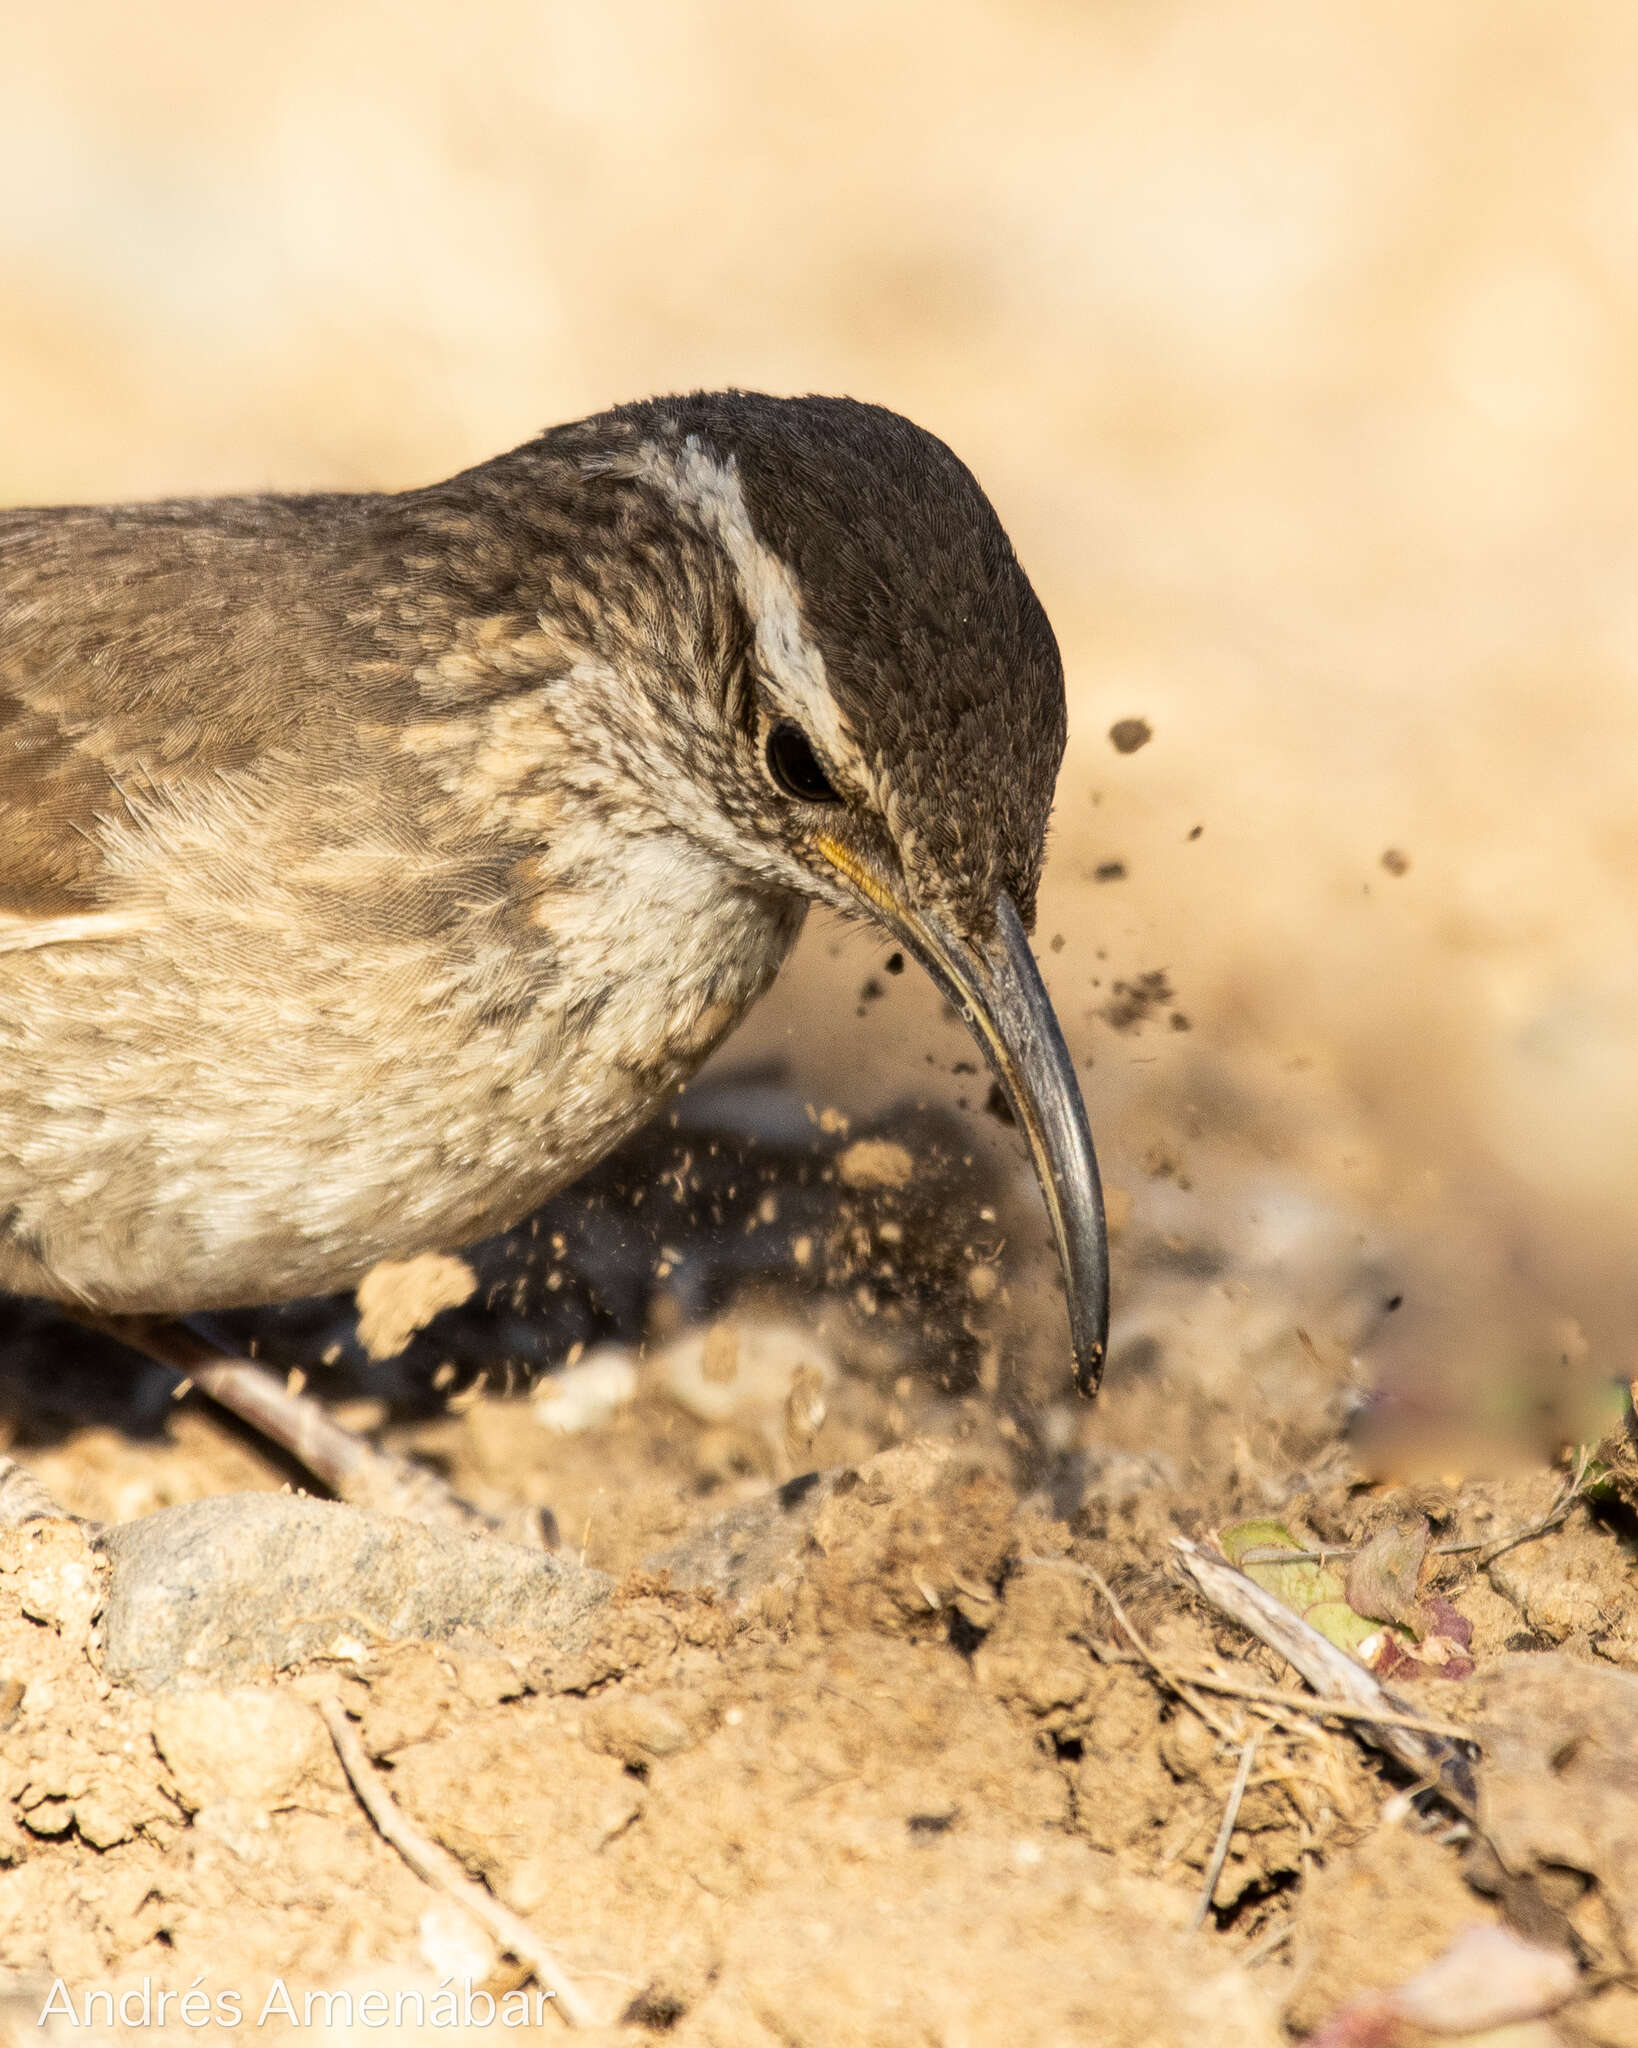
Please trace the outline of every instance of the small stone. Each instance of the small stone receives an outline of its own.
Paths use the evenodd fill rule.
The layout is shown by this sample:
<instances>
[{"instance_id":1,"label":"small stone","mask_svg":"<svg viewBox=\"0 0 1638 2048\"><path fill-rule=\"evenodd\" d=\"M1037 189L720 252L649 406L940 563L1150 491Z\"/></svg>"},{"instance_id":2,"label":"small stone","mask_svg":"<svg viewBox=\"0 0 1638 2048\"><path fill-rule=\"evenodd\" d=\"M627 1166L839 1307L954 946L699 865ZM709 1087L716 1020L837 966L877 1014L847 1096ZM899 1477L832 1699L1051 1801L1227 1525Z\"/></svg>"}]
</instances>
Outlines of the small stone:
<instances>
[{"instance_id":1,"label":"small stone","mask_svg":"<svg viewBox=\"0 0 1638 2048\"><path fill-rule=\"evenodd\" d=\"M811 1365L803 1364L794 1374L785 1403L783 1439L786 1452L793 1465L799 1465L807 1459L814 1442L827 1419L828 1409L823 1376Z\"/></svg>"},{"instance_id":2,"label":"small stone","mask_svg":"<svg viewBox=\"0 0 1638 2048\"><path fill-rule=\"evenodd\" d=\"M710 1424L752 1421L783 1431L788 1400L799 1382L815 1398L836 1378L835 1362L809 1329L790 1324L734 1319L692 1333L665 1347L653 1360L653 1375L673 1400L700 1421Z\"/></svg>"},{"instance_id":3,"label":"small stone","mask_svg":"<svg viewBox=\"0 0 1638 2048\"><path fill-rule=\"evenodd\" d=\"M738 1377L739 1339L737 1330L732 1324L720 1323L707 1330L701 1364L701 1375L710 1384L726 1387Z\"/></svg>"},{"instance_id":4,"label":"small stone","mask_svg":"<svg viewBox=\"0 0 1638 2048\"><path fill-rule=\"evenodd\" d=\"M417 1925L417 1942L422 1958L435 1975L480 1984L493 1972L498 1954L493 1940L464 1909L450 1900L438 1900L424 1911Z\"/></svg>"},{"instance_id":5,"label":"small stone","mask_svg":"<svg viewBox=\"0 0 1638 2048\"><path fill-rule=\"evenodd\" d=\"M532 1413L544 1427L558 1435L575 1435L606 1424L635 1397L640 1382L635 1354L625 1346L606 1345L597 1347L576 1364L569 1365L541 1380L531 1396Z\"/></svg>"},{"instance_id":6,"label":"small stone","mask_svg":"<svg viewBox=\"0 0 1638 2048\"><path fill-rule=\"evenodd\" d=\"M313 1706L272 1688L243 1687L226 1692L174 1692L156 1704L153 1736L185 1803L195 1811L233 1801L264 1809L288 1802L327 1765L334 1770L330 1740Z\"/></svg>"},{"instance_id":7,"label":"small stone","mask_svg":"<svg viewBox=\"0 0 1638 2048\"><path fill-rule=\"evenodd\" d=\"M104 1672L111 1680L153 1691L181 1682L219 1686L251 1680L320 1656L356 1658L394 1640L445 1640L464 1631L491 1640L514 1631L536 1631L558 1645L571 1640L608 1597L610 1581L564 1557L534 1551L474 1532L451 1532L353 1507L290 1495L259 1493L222 1496L186 1503L104 1531L99 1541L112 1566L102 1624Z\"/></svg>"},{"instance_id":8,"label":"small stone","mask_svg":"<svg viewBox=\"0 0 1638 2048\"><path fill-rule=\"evenodd\" d=\"M94 1791L75 1799L73 1812L75 1825L81 1838L97 1849L107 1849L133 1838L135 1831L131 1818L113 1803Z\"/></svg>"},{"instance_id":9,"label":"small stone","mask_svg":"<svg viewBox=\"0 0 1638 2048\"><path fill-rule=\"evenodd\" d=\"M594 1702L588 1710L582 1728L583 1739L591 1748L616 1757L627 1766L675 1754L691 1746L698 1736L673 1709L672 1705L649 1694L616 1692Z\"/></svg>"},{"instance_id":10,"label":"small stone","mask_svg":"<svg viewBox=\"0 0 1638 2048\"><path fill-rule=\"evenodd\" d=\"M376 1758L388 1758L413 1744L431 1739L447 1721L458 1691L456 1679L444 1659L427 1644L396 1645L369 1674L370 1694L361 1727L366 1748Z\"/></svg>"},{"instance_id":11,"label":"small stone","mask_svg":"<svg viewBox=\"0 0 1638 2048\"><path fill-rule=\"evenodd\" d=\"M89 1637L92 1619L101 1598L100 1571L91 1535L83 1525L65 1519L51 1522L35 1522L5 1533L0 1542L0 1568L13 1578L22 1613L53 1628L69 1642L83 1642Z\"/></svg>"},{"instance_id":12,"label":"small stone","mask_svg":"<svg viewBox=\"0 0 1638 2048\"><path fill-rule=\"evenodd\" d=\"M817 1514L835 1491L842 1474L808 1473L722 1514L677 1545L649 1557L648 1568L667 1572L678 1586L710 1587L728 1602L737 1602L776 1588L790 1590L802 1576L804 1555Z\"/></svg>"},{"instance_id":13,"label":"small stone","mask_svg":"<svg viewBox=\"0 0 1638 2048\"><path fill-rule=\"evenodd\" d=\"M73 1822L73 1802L65 1797L49 1797L38 1802L23 1812L22 1817L25 1826L35 1835L47 1838L59 1837L67 1833Z\"/></svg>"},{"instance_id":14,"label":"small stone","mask_svg":"<svg viewBox=\"0 0 1638 2048\"><path fill-rule=\"evenodd\" d=\"M477 1707L490 1707L522 1695L525 1689L522 1679L509 1661L498 1655L457 1656L456 1673L459 1688L466 1699Z\"/></svg>"}]
</instances>

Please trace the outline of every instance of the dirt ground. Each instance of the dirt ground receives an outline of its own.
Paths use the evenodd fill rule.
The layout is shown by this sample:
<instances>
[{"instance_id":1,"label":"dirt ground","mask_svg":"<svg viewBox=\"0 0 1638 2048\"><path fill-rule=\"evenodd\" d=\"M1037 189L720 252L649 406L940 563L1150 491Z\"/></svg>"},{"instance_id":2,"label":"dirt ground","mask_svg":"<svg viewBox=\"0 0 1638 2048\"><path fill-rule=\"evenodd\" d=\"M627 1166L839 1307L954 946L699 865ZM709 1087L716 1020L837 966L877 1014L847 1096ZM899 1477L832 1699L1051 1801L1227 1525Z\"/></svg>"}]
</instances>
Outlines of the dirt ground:
<instances>
[{"instance_id":1,"label":"dirt ground","mask_svg":"<svg viewBox=\"0 0 1638 2048\"><path fill-rule=\"evenodd\" d=\"M340 1773L321 1703L336 1699L410 1818L551 1942L608 2039L975 2044L1283 2042L1387 2048L1423 2019L1497 2047L1638 2043L1632 1485L1618 1394L1638 1366L1638 16L1617 1L1316 9L1303 0L79 0L11 11L0 65L0 496L9 504L264 488L400 488L488 457L548 422L660 389L840 390L902 407L972 463L1017 541L1065 654L1071 737L1042 897L1040 956L1082 1076L1116 1222L1112 1359L1100 1403L1069 1394L1040 1206L955 1020L886 949L815 918L790 968L671 1126L507 1246L239 1320L359 1427L432 1463L515 1536L550 1514L590 1606L567 1635L293 1579L234 1586L265 1664L149 1692L110 1675L119 1558L68 1524L8 1539L0 1557L0 1988L17 2039L98 2038L83 1998L127 1990L126 2038L417 2039L364 1995L419 1993L426 2040L495 2039L533 1992L519 1965L388 1847ZM1305 1545L1421 1557L1375 1604L1400 1616L1391 1685L1438 1726L1480 1732L1478 1822L1289 1705L1298 1683L1179 1574L1172 1537L1270 1521ZM7 1304L0 1367L11 1448L68 1509L118 1527L295 1478L166 1378ZM1512 1950L1461 1946L1465 1929L1574 1959L1575 1985L1523 1991ZM313 1570L377 1570L376 1524L338 1521ZM1439 1957L1481 1957L1486 2010L1449 1981L1388 1997Z\"/></svg>"},{"instance_id":2,"label":"dirt ground","mask_svg":"<svg viewBox=\"0 0 1638 2048\"><path fill-rule=\"evenodd\" d=\"M776 1215L764 1227L774 1272L740 1286L703 1323L681 1317L668 1270L645 1293L643 1346L597 1340L564 1372L510 1396L467 1384L444 1412L452 1357L501 1347L538 1236L491 1249L468 1270L387 1274L364 1292L374 1335L430 1318L394 1362L318 1362L352 1308L264 1320L258 1346L290 1358L303 1344L343 1411L495 1511L549 1506L563 1556L612 1576L607 1602L570 1634L485 1623L455 1608L406 1637L353 1599L344 1526L339 1591L301 1593L300 1644L252 1669L199 1666L154 1691L107 1677L105 1563L77 1523L38 1523L0 1545L0 1951L15 2039L207 2039L234 2016L272 2038L491 2038L505 2024L555 2029L518 1962L386 1846L352 1792L318 1713L338 1699L394 1799L465 1870L523 1916L607 2023L592 2038L762 2043L1273 2043L1423 2039L1368 2006L1465 1932L1507 1921L1578 1961L1570 2004L1469 2038L1522 2048L1638 2042L1638 1814L1620 1786L1637 1738L1596 1688L1612 1672L1638 1679L1633 1514L1607 1484L1518 1544L1564 1498L1564 1470L1402 1483L1369 1461L1352 1372L1328 1365L1311 1339L1224 1331L1207 1371L1184 1344L1118 1359L1094 1408L1050 1374L1009 1365L998 1271L918 1228L918 1184L978 1225L1029 1193L1024 1165L997 1182L953 1179L923 1126L815 1133L814 1176L796 1213L817 1285L781 1253L792 1241ZM1244 1690L1287 1696L1298 1683L1185 1587L1169 1540L1276 1517L1297 1543L1361 1547L1385 1527L1431 1533L1415 1596L1440 1603L1435 1637L1394 1660L1397 1697L1510 1756L1484 1834L1502 1845L1506 1870L1485 1857L1471 1826L1336 1728ZM290 1482L196 1403L85 1374L16 1448L68 1509L126 1525L177 1503ZM1166 1297L1178 1269L1232 1312L1233 1287L1207 1278L1215 1249L1124 1235L1136 1288ZM724 1187L672 1204L662 1233L684 1266L717 1239ZM784 1146L740 1138L731 1185L768 1218ZM250 1582L231 1631L289 1626L290 1586L273 1571ZM1544 1787L1585 1840L1532 1837L1516 1817ZM1247 1740L1259 1736L1208 1907L1202 1897ZM631 1185L656 1185L670 1133L632 1149ZM1580 1785L1561 1749L1614 1744ZM63 1411L98 1388L108 1421L76 1426ZM130 2024L107 2030L86 1994L112 1993ZM513 1280L473 1292L475 1270L515 1257ZM1547 1691L1510 1709L1522 1662ZM1184 1686L1163 1673L1207 1673L1227 1692Z\"/></svg>"}]
</instances>

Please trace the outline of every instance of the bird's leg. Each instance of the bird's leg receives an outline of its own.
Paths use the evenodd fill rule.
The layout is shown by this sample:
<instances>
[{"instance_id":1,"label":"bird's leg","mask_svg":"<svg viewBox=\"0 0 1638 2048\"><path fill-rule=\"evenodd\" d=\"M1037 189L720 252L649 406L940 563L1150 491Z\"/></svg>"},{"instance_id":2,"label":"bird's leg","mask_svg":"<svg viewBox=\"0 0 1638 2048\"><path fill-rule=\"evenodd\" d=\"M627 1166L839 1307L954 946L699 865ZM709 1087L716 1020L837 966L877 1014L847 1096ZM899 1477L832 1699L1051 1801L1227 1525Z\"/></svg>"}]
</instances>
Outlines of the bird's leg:
<instances>
[{"instance_id":1,"label":"bird's leg","mask_svg":"<svg viewBox=\"0 0 1638 2048\"><path fill-rule=\"evenodd\" d=\"M78 1319L173 1370L216 1403L295 1459L341 1501L437 1526L500 1531L500 1522L463 1499L431 1470L371 1445L335 1421L314 1397L291 1390L277 1374L239 1355L205 1325L167 1317L83 1315ZM548 1547L555 1532L539 1524L523 1533L540 1547Z\"/></svg>"}]
</instances>

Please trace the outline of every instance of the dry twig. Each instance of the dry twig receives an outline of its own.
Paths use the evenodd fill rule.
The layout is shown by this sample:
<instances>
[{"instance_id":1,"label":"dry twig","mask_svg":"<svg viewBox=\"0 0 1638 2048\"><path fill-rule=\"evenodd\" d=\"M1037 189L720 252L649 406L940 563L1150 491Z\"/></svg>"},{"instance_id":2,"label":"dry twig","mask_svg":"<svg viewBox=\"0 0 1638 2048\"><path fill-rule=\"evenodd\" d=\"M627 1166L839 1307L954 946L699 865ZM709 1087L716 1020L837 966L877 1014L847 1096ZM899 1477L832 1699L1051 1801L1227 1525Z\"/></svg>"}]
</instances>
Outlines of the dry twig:
<instances>
[{"instance_id":1,"label":"dry twig","mask_svg":"<svg viewBox=\"0 0 1638 2048\"><path fill-rule=\"evenodd\" d=\"M1281 1925L1262 1937L1241 1953L1238 1959L1241 1967L1247 1969L1255 1967L1291 1939L1295 1929L1295 1921L1288 1919Z\"/></svg>"},{"instance_id":2,"label":"dry twig","mask_svg":"<svg viewBox=\"0 0 1638 2048\"><path fill-rule=\"evenodd\" d=\"M1190 1924L1192 1929L1198 1929L1205 1921L1226 1860L1260 1736L1255 1731L1243 1745L1235 1778L1225 1806L1223 1817L1208 1865L1201 1895Z\"/></svg>"},{"instance_id":3,"label":"dry twig","mask_svg":"<svg viewBox=\"0 0 1638 2048\"><path fill-rule=\"evenodd\" d=\"M1136 1629L1107 1581L1093 1568L1069 1559L1026 1555L1019 1561L1030 1565L1062 1570L1081 1578L1096 1589L1109 1607L1118 1625L1131 1641L1143 1661L1169 1690L1175 1692L1223 1740L1239 1748L1246 1739L1243 1732L1234 1730L1191 1691L1186 1681L1181 1681L1150 1647Z\"/></svg>"},{"instance_id":4,"label":"dry twig","mask_svg":"<svg viewBox=\"0 0 1638 2048\"><path fill-rule=\"evenodd\" d=\"M1498 1541L1473 1546L1481 1551L1479 1562L1483 1567L1509 1550L1548 1533L1560 1525L1582 1493L1593 1458L1592 1446L1579 1446L1575 1472L1553 1505L1539 1521ZM1465 1546L1449 1546L1439 1554L1451 1554Z\"/></svg>"},{"instance_id":5,"label":"dry twig","mask_svg":"<svg viewBox=\"0 0 1638 2048\"><path fill-rule=\"evenodd\" d=\"M1592 1447L1578 1446L1576 1469L1560 1490L1551 1507L1538 1520L1503 1537L1466 1540L1433 1546L1428 1555L1445 1557L1482 1553L1478 1560L1481 1568L1511 1549L1550 1533L1561 1524L1582 1494L1593 1457ZM1319 1545L1296 1550L1268 1543L1248 1547L1239 1557L1240 1568L1255 1565L1325 1563L1335 1559L1351 1559L1359 1554L1360 1545Z\"/></svg>"},{"instance_id":6,"label":"dry twig","mask_svg":"<svg viewBox=\"0 0 1638 2048\"><path fill-rule=\"evenodd\" d=\"M1083 1578L1099 1591L1137 1651L1129 1660L1150 1668L1166 1687L1185 1699L1218 1734L1240 1747L1244 1740L1190 1696L1191 1690L1210 1692L1298 1715L1306 1722L1329 1719L1351 1722L1366 1721L1453 1740L1472 1740L1470 1732L1457 1725L1421 1716L1406 1708L1389 1708L1377 1700L1366 1703L1330 1695L1313 1696L1273 1687L1258 1686L1225 1674L1168 1665L1139 1635L1114 1593L1096 1570L1072 1560L1029 1555L1020 1562L1062 1570Z\"/></svg>"},{"instance_id":7,"label":"dry twig","mask_svg":"<svg viewBox=\"0 0 1638 2048\"><path fill-rule=\"evenodd\" d=\"M1470 1753L1443 1733L1428 1732L1403 1701L1387 1691L1369 1671L1238 1569L1181 1536L1172 1539L1184 1568L1208 1603L1234 1620L1291 1664L1317 1693L1311 1712L1346 1705L1361 1737L1439 1789L1442 1796L1470 1819L1475 1817L1477 1792Z\"/></svg>"},{"instance_id":8,"label":"dry twig","mask_svg":"<svg viewBox=\"0 0 1638 2048\"><path fill-rule=\"evenodd\" d=\"M379 1449L339 1425L319 1401L268 1368L237 1355L202 1320L198 1326L164 1317L87 1315L84 1320L122 1344L182 1374L182 1386L194 1388L287 1453L317 1477L339 1500L438 1527L496 1532L495 1519L461 1499L446 1482L428 1468Z\"/></svg>"},{"instance_id":9,"label":"dry twig","mask_svg":"<svg viewBox=\"0 0 1638 2048\"><path fill-rule=\"evenodd\" d=\"M1367 1721L1461 1741L1477 1740L1470 1728L1410 1712L1396 1712L1382 1707L1253 1684L1214 1671L1165 1667L1166 1676L1189 1686L1300 1715L1305 1721L1334 1719L1346 1722ZM1121 1660L1141 1664L1145 1659L1133 1657Z\"/></svg>"},{"instance_id":10,"label":"dry twig","mask_svg":"<svg viewBox=\"0 0 1638 2048\"><path fill-rule=\"evenodd\" d=\"M597 2026L600 2020L549 1949L521 1919L463 1871L451 1855L416 1828L391 1797L384 1780L369 1759L339 1700L330 1697L317 1703L344 1770L356 1794L381 1835L425 1882L447 1893L491 1933L506 1950L528 1966L569 2027Z\"/></svg>"}]
</instances>

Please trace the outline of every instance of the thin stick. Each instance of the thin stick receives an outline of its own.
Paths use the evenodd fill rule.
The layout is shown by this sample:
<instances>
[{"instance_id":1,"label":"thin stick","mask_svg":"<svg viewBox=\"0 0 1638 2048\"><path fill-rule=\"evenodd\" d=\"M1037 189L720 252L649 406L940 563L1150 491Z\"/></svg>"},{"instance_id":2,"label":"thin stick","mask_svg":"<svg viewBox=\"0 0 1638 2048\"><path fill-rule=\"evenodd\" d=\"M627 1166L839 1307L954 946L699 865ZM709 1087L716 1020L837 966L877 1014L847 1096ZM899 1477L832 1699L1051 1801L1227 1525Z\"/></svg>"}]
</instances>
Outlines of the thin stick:
<instances>
[{"instance_id":1,"label":"thin stick","mask_svg":"<svg viewBox=\"0 0 1638 2048\"><path fill-rule=\"evenodd\" d=\"M1242 1747L1237 1773L1230 1793L1208 1867L1202 1892L1190 1925L1192 1930L1202 1926L1210 1909L1214 1893L1226 1861L1260 1736L1260 1732L1254 1732Z\"/></svg>"},{"instance_id":2,"label":"thin stick","mask_svg":"<svg viewBox=\"0 0 1638 2048\"><path fill-rule=\"evenodd\" d=\"M1364 1722L1457 1741L1477 1742L1471 1729L1374 1702L1363 1703L1329 1694L1311 1695L1256 1685L1212 1672L1167 1665L1144 1643L1100 1575L1075 1561L1027 1555L1020 1562L1064 1570L1098 1585L1128 1636L1138 1645L1138 1654L1103 1651L1104 1656L1150 1668L1170 1688L1188 1700L1188 1687L1297 1713L1306 1720L1323 1719ZM1201 1714L1226 1739L1238 1741L1219 1721ZM1200 1712L1200 1703L1189 1700Z\"/></svg>"},{"instance_id":3,"label":"thin stick","mask_svg":"<svg viewBox=\"0 0 1638 2048\"><path fill-rule=\"evenodd\" d=\"M1487 1565L1510 1549L1550 1532L1562 1523L1581 1494L1592 1460L1592 1447L1583 1445L1578 1447L1577 1464L1574 1475L1562 1491L1559 1498L1540 1521L1529 1527L1484 1548L1480 1561L1481 1565Z\"/></svg>"},{"instance_id":4,"label":"thin stick","mask_svg":"<svg viewBox=\"0 0 1638 2048\"><path fill-rule=\"evenodd\" d=\"M1288 1919L1285 1923L1241 1953L1238 1960L1242 1968L1252 1969L1269 1955L1275 1952L1290 1939L1295 1930L1294 1922Z\"/></svg>"},{"instance_id":5,"label":"thin stick","mask_svg":"<svg viewBox=\"0 0 1638 2048\"><path fill-rule=\"evenodd\" d=\"M338 1698L323 1698L317 1703L349 1782L380 1834L424 1881L452 1897L509 1952L527 1965L569 2027L588 2027L600 2024L597 2016L550 1951L529 1926L476 1881L470 1879L448 1852L417 1829L393 1800L382 1777L368 1757Z\"/></svg>"},{"instance_id":6,"label":"thin stick","mask_svg":"<svg viewBox=\"0 0 1638 2048\"><path fill-rule=\"evenodd\" d=\"M1246 1740L1243 1734L1231 1728L1189 1689L1186 1682L1181 1682L1148 1645L1132 1623L1119 1600L1103 1577L1093 1568L1069 1559L1057 1559L1026 1555L1020 1562L1065 1571L1086 1581L1098 1591L1145 1662L1168 1688L1176 1693L1224 1740L1238 1747Z\"/></svg>"},{"instance_id":7,"label":"thin stick","mask_svg":"<svg viewBox=\"0 0 1638 2048\"><path fill-rule=\"evenodd\" d=\"M1403 1725L1418 1719L1363 1666L1245 1574L1180 1535L1171 1539L1185 1570L1211 1606L1228 1615L1291 1664L1325 1702L1340 1697L1358 1709L1358 1731L1362 1738L1438 1788L1442 1796L1470 1819L1476 1818L1477 1792L1470 1753L1446 1737Z\"/></svg>"},{"instance_id":8,"label":"thin stick","mask_svg":"<svg viewBox=\"0 0 1638 2048\"><path fill-rule=\"evenodd\" d=\"M1373 1705L1368 1707L1350 1701L1256 1686L1205 1671L1180 1670L1170 1673L1183 1683L1253 1703L1283 1708L1310 1717L1369 1722L1467 1742L1477 1741L1474 1731L1456 1723L1444 1722L1407 1712L1397 1712Z\"/></svg>"},{"instance_id":9,"label":"thin stick","mask_svg":"<svg viewBox=\"0 0 1638 2048\"><path fill-rule=\"evenodd\" d=\"M1484 1552L1479 1562L1484 1566L1510 1549L1548 1534L1559 1526L1580 1497L1593 1456L1589 1446L1578 1446L1576 1470L1541 1519L1500 1538L1475 1539L1433 1546L1429 1554L1438 1558ZM1238 1558L1240 1569L1253 1565L1324 1563L1334 1559L1351 1559L1359 1554L1359 1546L1319 1545L1304 1549L1289 1549L1270 1544L1250 1545Z\"/></svg>"},{"instance_id":10,"label":"thin stick","mask_svg":"<svg viewBox=\"0 0 1638 2048\"><path fill-rule=\"evenodd\" d=\"M1250 1685L1221 1673L1165 1666L1166 1674L1194 1687L1301 1714L1305 1721L1335 1717L1346 1721L1365 1718L1478 1745L1478 1732L1470 1726L1409 1713L1394 1714L1363 1707L1345 1700ZM1097 1643L1088 1645L1101 1662L1149 1669L1147 1660L1132 1652Z\"/></svg>"},{"instance_id":11,"label":"thin stick","mask_svg":"<svg viewBox=\"0 0 1638 2048\"><path fill-rule=\"evenodd\" d=\"M341 1500L438 1527L496 1531L496 1520L463 1500L435 1472L372 1446L336 1422L314 1396L291 1387L283 1377L239 1355L203 1319L198 1324L165 1317L85 1315L76 1319L184 1375L184 1381L289 1454Z\"/></svg>"}]
</instances>

